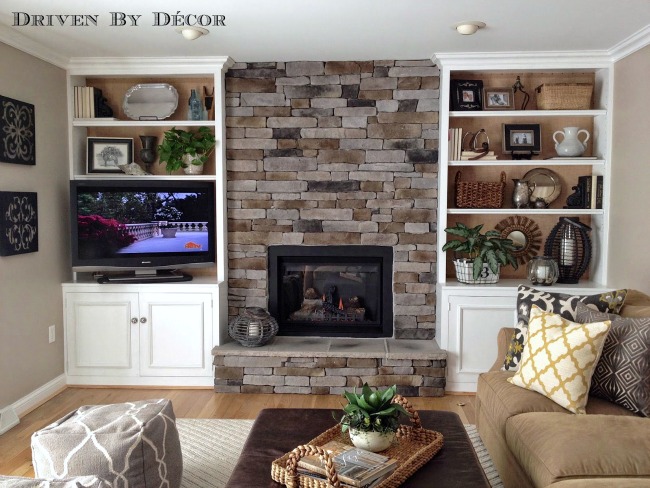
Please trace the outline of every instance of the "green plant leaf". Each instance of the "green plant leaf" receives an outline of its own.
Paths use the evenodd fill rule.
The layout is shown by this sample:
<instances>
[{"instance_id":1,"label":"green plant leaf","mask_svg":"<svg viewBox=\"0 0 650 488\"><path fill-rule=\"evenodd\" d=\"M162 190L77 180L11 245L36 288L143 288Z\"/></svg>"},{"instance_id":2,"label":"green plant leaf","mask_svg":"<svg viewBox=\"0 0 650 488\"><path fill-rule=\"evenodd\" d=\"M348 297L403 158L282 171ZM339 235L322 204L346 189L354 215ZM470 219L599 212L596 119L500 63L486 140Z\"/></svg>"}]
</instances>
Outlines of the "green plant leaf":
<instances>
[{"instance_id":1,"label":"green plant leaf","mask_svg":"<svg viewBox=\"0 0 650 488\"><path fill-rule=\"evenodd\" d=\"M474 259L473 264L473 276L474 280L478 279L482 271L483 267L483 259L479 256Z\"/></svg>"}]
</instances>

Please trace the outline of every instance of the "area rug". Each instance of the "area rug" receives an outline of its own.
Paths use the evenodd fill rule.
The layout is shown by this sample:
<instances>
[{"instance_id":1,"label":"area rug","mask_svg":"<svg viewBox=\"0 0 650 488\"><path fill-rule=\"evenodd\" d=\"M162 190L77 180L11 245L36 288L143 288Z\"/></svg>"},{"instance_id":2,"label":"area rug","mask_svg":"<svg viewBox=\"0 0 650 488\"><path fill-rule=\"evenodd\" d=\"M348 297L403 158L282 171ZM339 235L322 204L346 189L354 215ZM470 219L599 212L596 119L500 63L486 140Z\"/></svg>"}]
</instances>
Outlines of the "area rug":
<instances>
[{"instance_id":1,"label":"area rug","mask_svg":"<svg viewBox=\"0 0 650 488\"><path fill-rule=\"evenodd\" d=\"M177 426L179 433L184 466L183 480L180 488L223 488L230 477L254 420L206 419L177 419ZM474 425L466 425L465 427L482 466L490 483L493 488L503 488L503 485L483 444Z\"/></svg>"}]
</instances>

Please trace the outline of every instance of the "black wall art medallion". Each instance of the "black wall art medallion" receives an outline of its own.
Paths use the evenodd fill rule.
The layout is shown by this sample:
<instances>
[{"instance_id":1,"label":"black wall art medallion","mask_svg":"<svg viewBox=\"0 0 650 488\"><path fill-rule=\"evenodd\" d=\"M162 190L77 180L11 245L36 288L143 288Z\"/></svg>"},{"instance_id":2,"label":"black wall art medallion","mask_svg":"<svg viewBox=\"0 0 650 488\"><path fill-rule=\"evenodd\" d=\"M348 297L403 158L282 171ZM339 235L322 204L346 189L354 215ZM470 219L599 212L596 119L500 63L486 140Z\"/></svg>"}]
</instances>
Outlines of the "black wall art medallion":
<instances>
[{"instance_id":1,"label":"black wall art medallion","mask_svg":"<svg viewBox=\"0 0 650 488\"><path fill-rule=\"evenodd\" d=\"M38 251L37 193L33 192L8 192L0 191L0 256L7 256L34 252Z\"/></svg>"},{"instance_id":2,"label":"black wall art medallion","mask_svg":"<svg viewBox=\"0 0 650 488\"><path fill-rule=\"evenodd\" d=\"M35 112L34 105L9 98L0 96L0 162L29 165L36 165L35 152Z\"/></svg>"}]
</instances>

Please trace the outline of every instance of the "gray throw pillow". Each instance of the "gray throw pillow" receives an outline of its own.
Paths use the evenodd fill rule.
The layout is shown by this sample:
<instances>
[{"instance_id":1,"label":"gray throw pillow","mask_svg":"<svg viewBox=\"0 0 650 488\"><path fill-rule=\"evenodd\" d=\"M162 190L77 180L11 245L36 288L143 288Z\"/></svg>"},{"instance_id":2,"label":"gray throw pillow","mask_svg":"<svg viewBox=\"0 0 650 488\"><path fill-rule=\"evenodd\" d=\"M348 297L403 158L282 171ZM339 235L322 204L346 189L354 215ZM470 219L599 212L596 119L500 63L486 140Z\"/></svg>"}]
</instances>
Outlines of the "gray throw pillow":
<instances>
[{"instance_id":1,"label":"gray throw pillow","mask_svg":"<svg viewBox=\"0 0 650 488\"><path fill-rule=\"evenodd\" d=\"M528 322L530 311L533 305L537 306L543 311L558 314L568 320L576 322L576 306L580 302L602 312L618 313L623 305L627 293L625 289L610 291L592 295L573 295L539 290L520 284L517 295L517 313L518 321L504 361L504 369L513 371L518 369L522 353L524 349L527 337Z\"/></svg>"},{"instance_id":2,"label":"gray throw pillow","mask_svg":"<svg viewBox=\"0 0 650 488\"><path fill-rule=\"evenodd\" d=\"M611 320L611 329L606 339L601 357L596 367L591 383L590 394L620 405L636 413L649 417L650 413L650 317L636 318L628 318L606 313L598 312L582 304L577 304L578 322L597 322L605 320Z\"/></svg>"}]
</instances>

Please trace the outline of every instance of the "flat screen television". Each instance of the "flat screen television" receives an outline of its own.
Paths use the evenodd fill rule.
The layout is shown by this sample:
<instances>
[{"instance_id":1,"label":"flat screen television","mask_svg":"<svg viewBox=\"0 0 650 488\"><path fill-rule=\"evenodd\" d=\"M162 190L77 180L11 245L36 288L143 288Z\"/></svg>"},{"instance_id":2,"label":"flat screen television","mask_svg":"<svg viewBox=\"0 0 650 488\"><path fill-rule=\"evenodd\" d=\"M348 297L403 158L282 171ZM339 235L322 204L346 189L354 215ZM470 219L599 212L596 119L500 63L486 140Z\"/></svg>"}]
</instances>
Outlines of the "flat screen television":
<instances>
[{"instance_id":1,"label":"flat screen television","mask_svg":"<svg viewBox=\"0 0 650 488\"><path fill-rule=\"evenodd\" d=\"M215 183L210 181L104 179L106 180L72 180L70 185L71 251L73 272L95 272L128 271L116 274L107 273L99 276L98 281L171 281L192 279L189 275L174 271L185 268L211 266L215 265Z\"/></svg>"}]
</instances>

